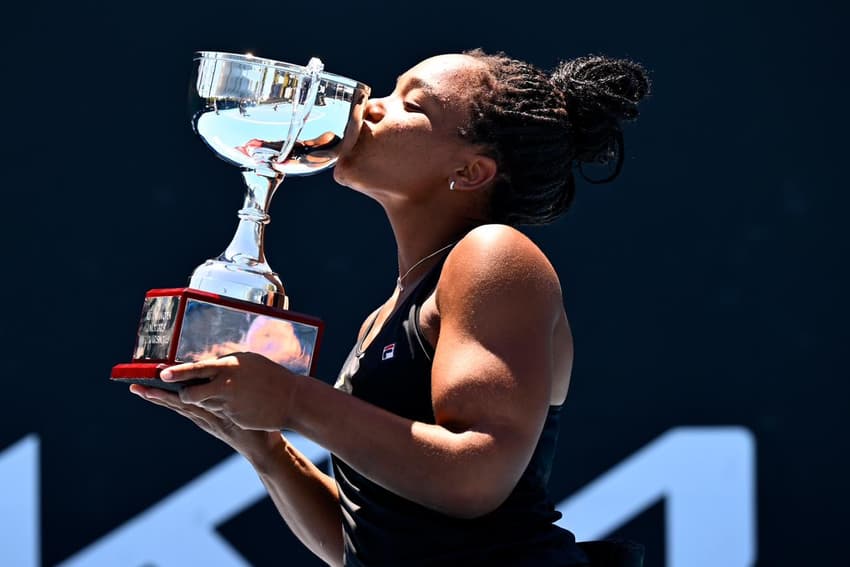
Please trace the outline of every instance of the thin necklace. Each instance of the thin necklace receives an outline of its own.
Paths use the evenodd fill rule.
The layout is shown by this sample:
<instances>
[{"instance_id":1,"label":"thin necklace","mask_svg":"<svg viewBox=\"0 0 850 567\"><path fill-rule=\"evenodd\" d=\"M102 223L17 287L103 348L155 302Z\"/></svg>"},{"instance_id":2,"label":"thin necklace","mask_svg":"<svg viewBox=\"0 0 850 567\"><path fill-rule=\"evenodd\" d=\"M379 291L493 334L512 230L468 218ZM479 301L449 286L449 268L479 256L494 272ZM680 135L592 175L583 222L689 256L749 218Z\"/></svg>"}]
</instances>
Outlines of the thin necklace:
<instances>
[{"instance_id":1,"label":"thin necklace","mask_svg":"<svg viewBox=\"0 0 850 567\"><path fill-rule=\"evenodd\" d=\"M460 240L455 240L447 245L429 254L418 261L409 269L402 275L397 278L397 288L399 292L402 292L404 289L403 281L414 269L427 260L442 252L447 249L456 244Z\"/></svg>"}]
</instances>

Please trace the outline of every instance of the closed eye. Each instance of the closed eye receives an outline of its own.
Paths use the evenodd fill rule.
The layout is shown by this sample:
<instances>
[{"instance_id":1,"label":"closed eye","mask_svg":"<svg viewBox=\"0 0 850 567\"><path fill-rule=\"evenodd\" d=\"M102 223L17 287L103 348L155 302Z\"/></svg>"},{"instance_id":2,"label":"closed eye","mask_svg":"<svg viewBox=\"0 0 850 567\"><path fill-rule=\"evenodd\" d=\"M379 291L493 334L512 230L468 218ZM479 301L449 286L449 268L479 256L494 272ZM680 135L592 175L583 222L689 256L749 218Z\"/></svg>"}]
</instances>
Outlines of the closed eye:
<instances>
[{"instance_id":1,"label":"closed eye","mask_svg":"<svg viewBox=\"0 0 850 567\"><path fill-rule=\"evenodd\" d=\"M409 112L422 113L424 112L422 108L418 105L414 103L406 101L404 103L404 108Z\"/></svg>"}]
</instances>

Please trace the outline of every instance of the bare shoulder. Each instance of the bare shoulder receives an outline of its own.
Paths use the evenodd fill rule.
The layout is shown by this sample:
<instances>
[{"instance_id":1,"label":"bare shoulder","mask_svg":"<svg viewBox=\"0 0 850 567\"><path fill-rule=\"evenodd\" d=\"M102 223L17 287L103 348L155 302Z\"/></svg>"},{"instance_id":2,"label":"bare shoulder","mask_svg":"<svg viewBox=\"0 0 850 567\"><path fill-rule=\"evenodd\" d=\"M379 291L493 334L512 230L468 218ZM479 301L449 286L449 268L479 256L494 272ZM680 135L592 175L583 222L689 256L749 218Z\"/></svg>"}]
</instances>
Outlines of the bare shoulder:
<instances>
[{"instance_id":1,"label":"bare shoulder","mask_svg":"<svg viewBox=\"0 0 850 567\"><path fill-rule=\"evenodd\" d=\"M483 297L492 294L502 295L521 292L526 298L529 294L543 295L539 298L560 303L561 291L559 279L551 263L541 249L529 238L515 228L498 224L481 225L469 232L452 251L446 261L438 286L437 301L450 300L457 295L467 295L474 292L474 296Z\"/></svg>"},{"instance_id":2,"label":"bare shoulder","mask_svg":"<svg viewBox=\"0 0 850 567\"><path fill-rule=\"evenodd\" d=\"M446 309L456 308L468 311L488 307L494 303L513 306L517 309L534 309L535 305L545 312L559 313L562 305L561 286L554 268L542 250L528 237L514 228L505 225L490 224L480 226L469 232L452 251L446 260L437 288L436 303L441 315L446 315Z\"/></svg>"}]
</instances>

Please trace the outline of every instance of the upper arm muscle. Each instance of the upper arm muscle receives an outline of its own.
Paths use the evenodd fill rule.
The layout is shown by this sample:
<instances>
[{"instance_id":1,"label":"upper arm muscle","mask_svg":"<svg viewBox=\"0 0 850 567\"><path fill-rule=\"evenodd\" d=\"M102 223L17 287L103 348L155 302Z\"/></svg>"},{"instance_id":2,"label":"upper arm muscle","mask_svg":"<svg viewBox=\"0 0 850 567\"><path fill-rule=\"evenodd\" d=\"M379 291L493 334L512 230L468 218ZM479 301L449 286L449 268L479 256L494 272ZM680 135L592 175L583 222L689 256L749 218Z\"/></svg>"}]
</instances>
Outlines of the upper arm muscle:
<instances>
[{"instance_id":1,"label":"upper arm muscle","mask_svg":"<svg viewBox=\"0 0 850 567\"><path fill-rule=\"evenodd\" d=\"M520 233L507 227L485 226L475 230L463 240L448 258L438 285L437 299L441 322L432 373L432 397L437 423L453 431L474 433L477 445L473 450L489 451L502 468L501 477L512 486L527 465L539 435L549 402L552 384L552 333L560 303L560 289L554 270L536 246Z\"/></svg>"}]
</instances>

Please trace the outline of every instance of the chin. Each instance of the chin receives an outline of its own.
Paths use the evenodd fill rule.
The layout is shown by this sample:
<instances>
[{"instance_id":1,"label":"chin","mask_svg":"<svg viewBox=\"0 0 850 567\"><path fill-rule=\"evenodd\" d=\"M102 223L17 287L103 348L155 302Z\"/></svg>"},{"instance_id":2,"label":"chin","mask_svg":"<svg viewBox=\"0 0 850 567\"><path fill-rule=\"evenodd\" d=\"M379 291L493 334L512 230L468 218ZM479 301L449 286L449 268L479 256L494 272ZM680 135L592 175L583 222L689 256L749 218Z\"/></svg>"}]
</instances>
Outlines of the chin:
<instances>
[{"instance_id":1,"label":"chin","mask_svg":"<svg viewBox=\"0 0 850 567\"><path fill-rule=\"evenodd\" d=\"M333 170L334 181L341 185L357 190L363 190L368 184L364 182L362 173L356 161L351 159L348 155L340 158L337 162Z\"/></svg>"},{"instance_id":2,"label":"chin","mask_svg":"<svg viewBox=\"0 0 850 567\"><path fill-rule=\"evenodd\" d=\"M350 163L344 160L340 159L333 169L333 178L336 183L351 188L355 188L356 182L356 177L351 170Z\"/></svg>"}]
</instances>

